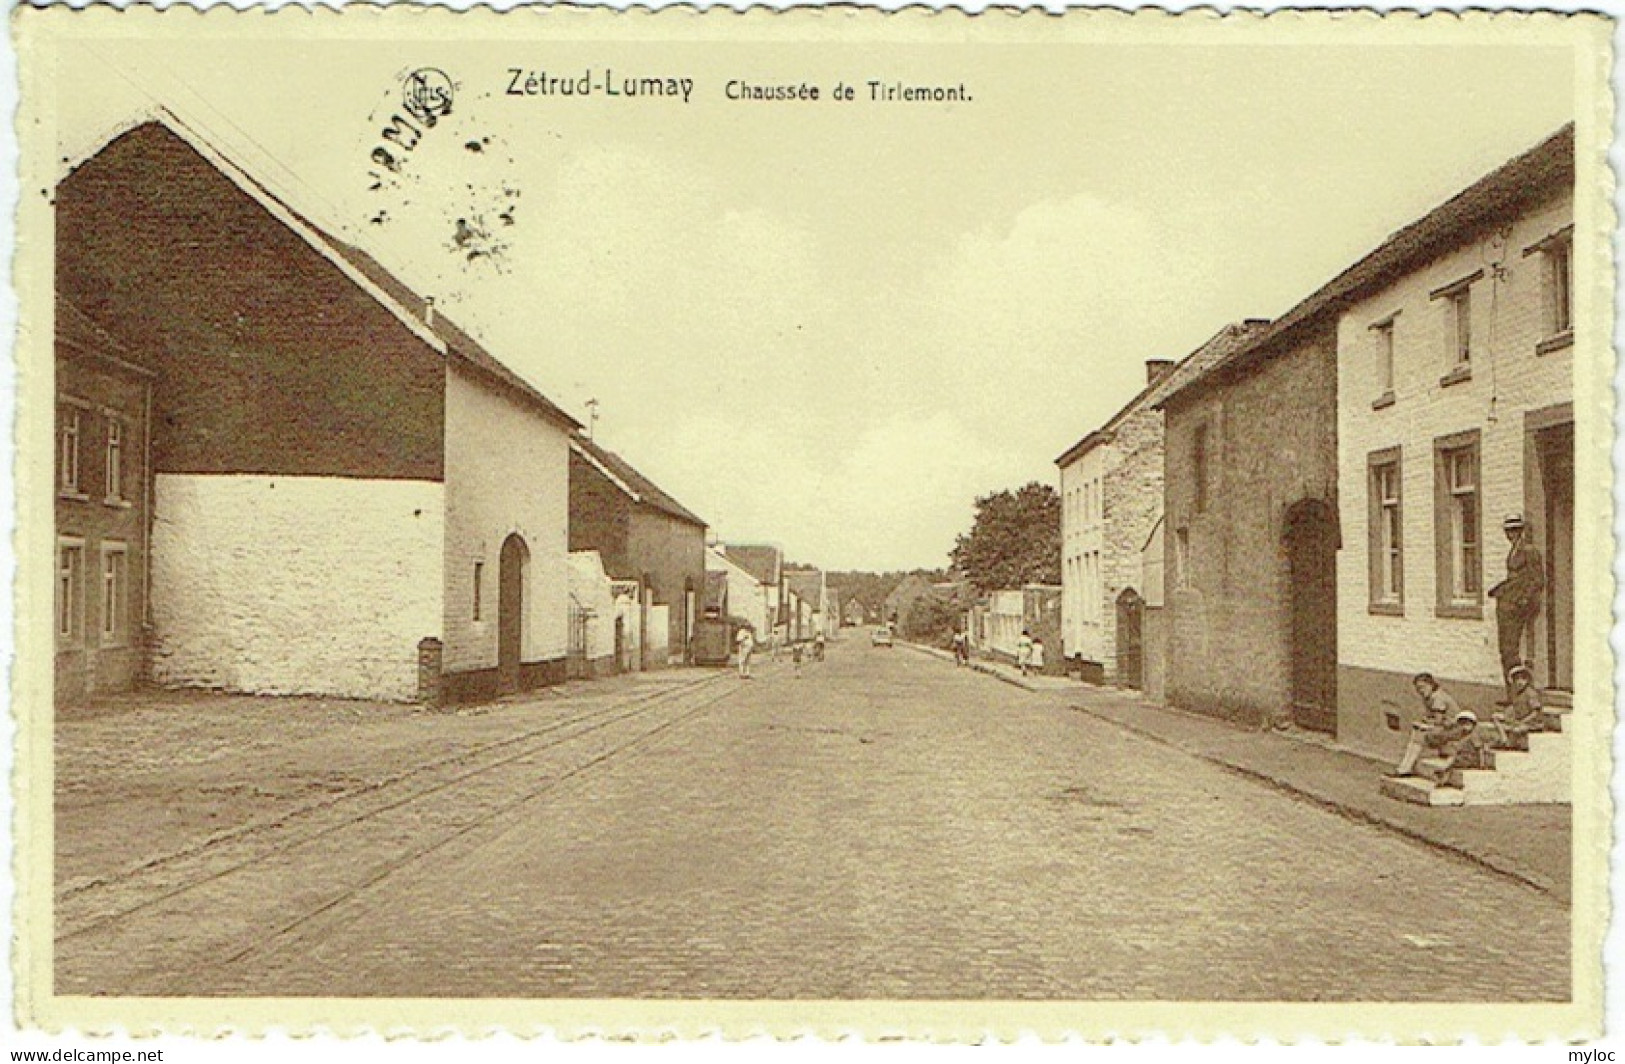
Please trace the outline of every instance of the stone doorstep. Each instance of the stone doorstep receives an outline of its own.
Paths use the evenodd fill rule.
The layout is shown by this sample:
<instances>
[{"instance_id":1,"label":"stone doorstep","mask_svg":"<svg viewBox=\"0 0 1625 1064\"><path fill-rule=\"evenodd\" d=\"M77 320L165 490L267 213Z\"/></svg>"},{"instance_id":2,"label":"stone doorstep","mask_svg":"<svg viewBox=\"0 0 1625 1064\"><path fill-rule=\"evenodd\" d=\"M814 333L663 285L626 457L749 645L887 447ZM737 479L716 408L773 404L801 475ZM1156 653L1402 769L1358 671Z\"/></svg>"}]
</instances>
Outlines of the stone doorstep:
<instances>
[{"instance_id":1,"label":"stone doorstep","mask_svg":"<svg viewBox=\"0 0 1625 1064\"><path fill-rule=\"evenodd\" d=\"M1433 806L1462 806L1466 803L1462 788L1440 788L1431 781L1420 777L1384 777L1379 788L1384 796L1413 804Z\"/></svg>"}]
</instances>

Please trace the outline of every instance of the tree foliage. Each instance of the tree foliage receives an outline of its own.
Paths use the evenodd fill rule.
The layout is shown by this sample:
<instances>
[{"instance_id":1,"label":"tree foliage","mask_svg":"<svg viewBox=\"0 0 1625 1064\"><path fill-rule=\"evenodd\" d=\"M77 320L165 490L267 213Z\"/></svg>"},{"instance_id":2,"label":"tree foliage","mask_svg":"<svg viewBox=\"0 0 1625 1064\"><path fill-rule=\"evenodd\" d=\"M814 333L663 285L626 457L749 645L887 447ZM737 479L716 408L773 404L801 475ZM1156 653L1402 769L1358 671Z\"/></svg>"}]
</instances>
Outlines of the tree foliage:
<instances>
[{"instance_id":1,"label":"tree foliage","mask_svg":"<svg viewBox=\"0 0 1625 1064\"><path fill-rule=\"evenodd\" d=\"M1061 500L1054 487L1034 481L1013 492L1007 489L976 498L972 529L958 537L950 555L954 564L979 592L1017 588L1029 583L1059 584L1061 576Z\"/></svg>"}]
</instances>

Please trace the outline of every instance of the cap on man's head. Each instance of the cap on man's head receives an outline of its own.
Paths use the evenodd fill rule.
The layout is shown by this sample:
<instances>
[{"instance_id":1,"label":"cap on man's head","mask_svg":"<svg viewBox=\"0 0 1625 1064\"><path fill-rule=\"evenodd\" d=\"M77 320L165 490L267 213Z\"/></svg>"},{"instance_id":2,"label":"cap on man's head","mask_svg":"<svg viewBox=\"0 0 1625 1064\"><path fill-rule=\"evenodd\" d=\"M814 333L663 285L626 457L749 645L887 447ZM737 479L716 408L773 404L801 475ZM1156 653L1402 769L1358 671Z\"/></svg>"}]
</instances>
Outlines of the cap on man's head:
<instances>
[{"instance_id":1,"label":"cap on man's head","mask_svg":"<svg viewBox=\"0 0 1625 1064\"><path fill-rule=\"evenodd\" d=\"M1478 719L1476 715L1473 711L1466 709L1462 709L1455 715L1455 720L1459 722L1465 720L1471 721L1477 723Z\"/></svg>"},{"instance_id":2,"label":"cap on man's head","mask_svg":"<svg viewBox=\"0 0 1625 1064\"><path fill-rule=\"evenodd\" d=\"M1521 664L1512 666L1508 671L1507 676L1509 680L1521 677L1532 680L1532 671L1528 666Z\"/></svg>"},{"instance_id":3,"label":"cap on man's head","mask_svg":"<svg viewBox=\"0 0 1625 1064\"><path fill-rule=\"evenodd\" d=\"M1506 517L1502 524L1504 530L1515 530L1527 528L1525 518L1520 514L1513 514Z\"/></svg>"}]
</instances>

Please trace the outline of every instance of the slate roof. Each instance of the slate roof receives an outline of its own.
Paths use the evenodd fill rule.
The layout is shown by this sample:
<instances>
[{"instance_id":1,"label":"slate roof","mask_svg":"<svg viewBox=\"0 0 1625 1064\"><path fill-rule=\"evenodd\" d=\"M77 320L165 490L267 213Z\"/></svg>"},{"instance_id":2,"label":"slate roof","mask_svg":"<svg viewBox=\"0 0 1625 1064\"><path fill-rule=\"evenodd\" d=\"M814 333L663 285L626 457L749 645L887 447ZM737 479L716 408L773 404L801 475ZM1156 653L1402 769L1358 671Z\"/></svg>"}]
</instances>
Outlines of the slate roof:
<instances>
[{"instance_id":1,"label":"slate roof","mask_svg":"<svg viewBox=\"0 0 1625 1064\"><path fill-rule=\"evenodd\" d=\"M512 392L533 409L569 430L578 430L581 425L442 314L429 315L429 302L379 263L370 253L336 238L272 190L248 170L172 113L165 111L157 118L146 120L123 131L107 143L141 132L160 131L184 143L273 215L285 224L291 217L294 231L325 257L348 266L397 305L385 307L436 337L446 352Z\"/></svg>"},{"instance_id":2,"label":"slate roof","mask_svg":"<svg viewBox=\"0 0 1625 1064\"><path fill-rule=\"evenodd\" d=\"M1417 268L1501 225L1509 218L1575 184L1575 126L1570 122L1534 147L1501 166L1417 220L1391 234L1378 247L1294 306L1250 343L1236 350L1202 374L1189 378L1158 401L1162 406L1184 391L1220 381L1291 346L1309 330L1327 326L1344 308Z\"/></svg>"},{"instance_id":3,"label":"slate roof","mask_svg":"<svg viewBox=\"0 0 1625 1064\"><path fill-rule=\"evenodd\" d=\"M724 554L728 559L748 572L763 584L777 586L782 576L782 550L775 546L759 544L724 544Z\"/></svg>"},{"instance_id":4,"label":"slate roof","mask_svg":"<svg viewBox=\"0 0 1625 1064\"><path fill-rule=\"evenodd\" d=\"M822 593L825 583L824 574L818 570L796 570L785 573L785 581L790 590L804 601L815 607L822 607Z\"/></svg>"},{"instance_id":5,"label":"slate roof","mask_svg":"<svg viewBox=\"0 0 1625 1064\"><path fill-rule=\"evenodd\" d=\"M572 438L571 445L609 471L620 487L636 501L646 504L670 516L703 529L707 527L706 523L642 474L622 457L583 435L579 434Z\"/></svg>"},{"instance_id":6,"label":"slate roof","mask_svg":"<svg viewBox=\"0 0 1625 1064\"><path fill-rule=\"evenodd\" d=\"M1269 324L1265 319L1250 319L1226 325L1157 380L1150 383L1123 407L1102 427L1086 435L1055 460L1058 466L1067 466L1097 446L1110 441L1117 427L1131 415L1141 410L1158 406L1163 400L1261 334Z\"/></svg>"},{"instance_id":7,"label":"slate roof","mask_svg":"<svg viewBox=\"0 0 1625 1064\"><path fill-rule=\"evenodd\" d=\"M59 294L55 300L55 338L57 342L73 348L113 359L136 373L149 378L155 376L154 370L140 364L140 358L122 341L114 337L97 324L69 297Z\"/></svg>"}]
</instances>

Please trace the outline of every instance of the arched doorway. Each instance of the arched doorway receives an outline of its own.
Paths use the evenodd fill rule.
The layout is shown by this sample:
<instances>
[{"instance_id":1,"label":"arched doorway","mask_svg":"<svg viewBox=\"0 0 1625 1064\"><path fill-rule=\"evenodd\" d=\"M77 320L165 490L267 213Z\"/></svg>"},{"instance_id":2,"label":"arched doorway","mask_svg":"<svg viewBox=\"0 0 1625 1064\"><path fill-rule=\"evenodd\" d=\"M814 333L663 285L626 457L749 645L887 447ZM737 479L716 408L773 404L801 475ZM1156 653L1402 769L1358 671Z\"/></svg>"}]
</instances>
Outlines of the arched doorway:
<instances>
[{"instance_id":1,"label":"arched doorway","mask_svg":"<svg viewBox=\"0 0 1625 1064\"><path fill-rule=\"evenodd\" d=\"M528 564L528 549L522 538L516 533L509 535L502 545L499 562L498 641L498 689L500 694L508 694L519 690L523 636L525 570Z\"/></svg>"},{"instance_id":2,"label":"arched doorway","mask_svg":"<svg viewBox=\"0 0 1625 1064\"><path fill-rule=\"evenodd\" d=\"M1336 554L1339 536L1335 515L1331 507L1321 500L1307 499L1294 504L1287 513L1283 531L1290 599L1288 640L1290 652L1291 707L1293 720L1298 726L1329 733L1336 732L1336 665L1337 659Z\"/></svg>"},{"instance_id":3,"label":"arched doorway","mask_svg":"<svg viewBox=\"0 0 1625 1064\"><path fill-rule=\"evenodd\" d=\"M1141 595L1133 588L1126 588L1116 599L1116 658L1117 684L1140 690L1144 682L1143 627L1145 602Z\"/></svg>"}]
</instances>

